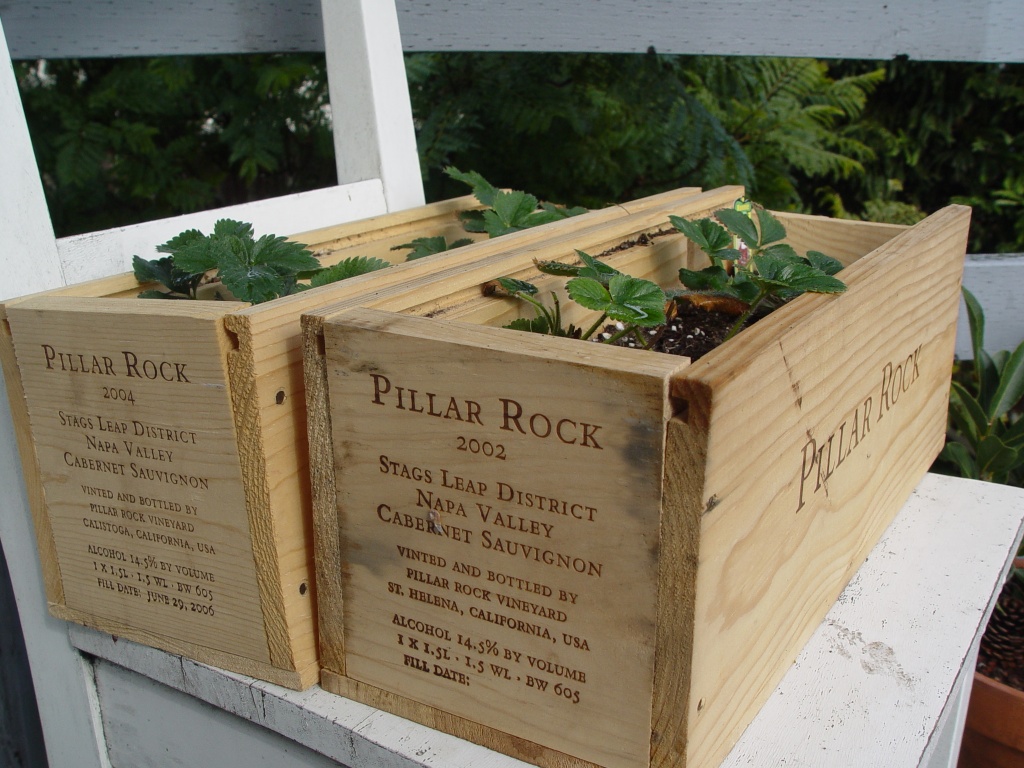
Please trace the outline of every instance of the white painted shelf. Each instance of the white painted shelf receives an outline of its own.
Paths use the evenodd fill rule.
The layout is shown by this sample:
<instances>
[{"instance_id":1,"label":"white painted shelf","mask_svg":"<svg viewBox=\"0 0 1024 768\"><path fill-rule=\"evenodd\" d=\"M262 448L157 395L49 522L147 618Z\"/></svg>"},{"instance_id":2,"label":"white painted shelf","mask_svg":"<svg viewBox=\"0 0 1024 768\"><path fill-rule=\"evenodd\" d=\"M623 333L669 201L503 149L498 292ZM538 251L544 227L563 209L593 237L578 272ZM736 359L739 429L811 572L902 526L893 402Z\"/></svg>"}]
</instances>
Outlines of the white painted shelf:
<instances>
[{"instance_id":1,"label":"white painted shelf","mask_svg":"<svg viewBox=\"0 0 1024 768\"><path fill-rule=\"evenodd\" d=\"M1024 490L928 474L824 620L781 683L725 762L726 766L932 766L953 766L978 642L1023 531ZM96 663L97 687L112 766L203 765L201 755L217 754L223 767L264 765L246 752L259 745L258 754L280 768L338 763L356 768L517 768L527 764L319 689L297 692L216 669L80 627L71 628L72 644L103 661ZM163 703L158 715L140 725L139 711L153 699ZM227 733L243 737L248 747L221 754ZM206 717L197 715L189 696L215 706ZM178 706L169 705L166 687L187 695ZM148 688L128 679L133 674L155 682ZM222 712L241 719L229 727L222 720Z\"/></svg>"}]
</instances>

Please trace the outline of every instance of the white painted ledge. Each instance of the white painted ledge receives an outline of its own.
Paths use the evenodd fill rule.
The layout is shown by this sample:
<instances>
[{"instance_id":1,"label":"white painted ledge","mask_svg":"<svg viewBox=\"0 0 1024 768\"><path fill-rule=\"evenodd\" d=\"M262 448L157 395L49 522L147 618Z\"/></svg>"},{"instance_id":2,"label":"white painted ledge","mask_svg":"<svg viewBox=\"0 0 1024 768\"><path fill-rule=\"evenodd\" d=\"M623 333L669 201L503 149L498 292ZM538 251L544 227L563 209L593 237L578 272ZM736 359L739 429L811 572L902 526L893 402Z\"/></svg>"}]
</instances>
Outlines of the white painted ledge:
<instances>
[{"instance_id":1,"label":"white painted ledge","mask_svg":"<svg viewBox=\"0 0 1024 768\"><path fill-rule=\"evenodd\" d=\"M953 766L959 743L960 704L966 699L978 641L1022 533L1024 490L928 474L892 524L728 758L725 765L845 766ZM71 642L84 651L211 704L344 765L398 768L522 768L525 763L315 688L299 693L199 664L89 630L73 626ZM141 765L146 755L134 754Z\"/></svg>"}]
</instances>

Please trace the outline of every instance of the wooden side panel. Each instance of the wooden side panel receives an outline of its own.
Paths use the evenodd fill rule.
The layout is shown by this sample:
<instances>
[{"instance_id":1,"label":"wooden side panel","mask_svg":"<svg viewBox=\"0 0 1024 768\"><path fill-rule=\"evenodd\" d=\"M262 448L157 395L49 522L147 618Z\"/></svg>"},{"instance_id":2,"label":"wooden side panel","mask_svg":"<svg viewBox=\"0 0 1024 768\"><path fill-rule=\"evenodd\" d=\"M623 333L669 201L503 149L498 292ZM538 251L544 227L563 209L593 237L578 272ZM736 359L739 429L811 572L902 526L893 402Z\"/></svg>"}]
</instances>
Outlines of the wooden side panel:
<instances>
[{"instance_id":1,"label":"wooden side panel","mask_svg":"<svg viewBox=\"0 0 1024 768\"><path fill-rule=\"evenodd\" d=\"M794 213L776 213L777 217L787 230L787 241L802 255L809 250L817 250L841 261L844 265L848 265L907 230L908 226L832 218Z\"/></svg>"},{"instance_id":2,"label":"wooden side panel","mask_svg":"<svg viewBox=\"0 0 1024 768\"><path fill-rule=\"evenodd\" d=\"M647 766L650 737L662 468L668 375L686 363L678 358L630 351L366 310L354 310L325 325L341 548L330 562L341 571L344 591L346 672L349 678L566 754L605 766Z\"/></svg>"},{"instance_id":3,"label":"wooden side panel","mask_svg":"<svg viewBox=\"0 0 1024 768\"><path fill-rule=\"evenodd\" d=\"M346 258L359 256L380 258L395 264L405 262L410 251L406 249L391 250L397 246L409 243L416 238L442 236L450 243L460 239L480 240L486 238L485 234L472 234L465 231L458 216L460 212L483 207L474 197L469 195L353 222L292 235L289 239L304 243L326 265L332 265Z\"/></svg>"},{"instance_id":4,"label":"wooden side panel","mask_svg":"<svg viewBox=\"0 0 1024 768\"><path fill-rule=\"evenodd\" d=\"M163 636L262 662L270 662L259 597L227 381L226 360L232 341L223 328L223 315L239 305L59 299L24 300L8 310L38 459L47 515L52 528L67 609L91 617L93 627L136 628L148 638Z\"/></svg>"},{"instance_id":5,"label":"wooden side panel","mask_svg":"<svg viewBox=\"0 0 1024 768\"><path fill-rule=\"evenodd\" d=\"M706 465L690 472L702 509L696 596L691 688L687 710L686 765L715 765L733 744L937 454L943 442L961 273L969 220L968 208L952 205L848 267L841 275L850 289L839 297L805 295L693 365L673 383L673 393L688 402L687 426L707 441Z\"/></svg>"}]
</instances>

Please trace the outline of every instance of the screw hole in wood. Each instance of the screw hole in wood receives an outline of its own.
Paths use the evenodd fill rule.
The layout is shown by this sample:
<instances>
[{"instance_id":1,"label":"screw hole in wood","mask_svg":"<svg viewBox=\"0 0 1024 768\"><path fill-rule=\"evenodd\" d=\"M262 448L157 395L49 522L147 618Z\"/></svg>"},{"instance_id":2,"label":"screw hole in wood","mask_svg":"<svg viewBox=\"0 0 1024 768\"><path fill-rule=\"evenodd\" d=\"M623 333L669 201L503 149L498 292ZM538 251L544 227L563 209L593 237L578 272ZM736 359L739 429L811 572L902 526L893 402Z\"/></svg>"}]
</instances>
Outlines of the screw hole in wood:
<instances>
[{"instance_id":1,"label":"screw hole in wood","mask_svg":"<svg viewBox=\"0 0 1024 768\"><path fill-rule=\"evenodd\" d=\"M284 403L286 399L286 394L284 390L280 390L276 393L275 400L276 404L280 405Z\"/></svg>"}]
</instances>

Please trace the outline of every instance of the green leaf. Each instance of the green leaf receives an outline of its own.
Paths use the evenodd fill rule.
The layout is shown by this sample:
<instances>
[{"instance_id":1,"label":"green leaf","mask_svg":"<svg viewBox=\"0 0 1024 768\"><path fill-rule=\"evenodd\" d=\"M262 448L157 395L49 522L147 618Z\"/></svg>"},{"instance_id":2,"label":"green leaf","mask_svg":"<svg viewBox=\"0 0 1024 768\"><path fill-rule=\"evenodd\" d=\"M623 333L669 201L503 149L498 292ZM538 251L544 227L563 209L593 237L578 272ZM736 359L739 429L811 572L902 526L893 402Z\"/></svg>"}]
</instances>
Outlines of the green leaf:
<instances>
[{"instance_id":1,"label":"green leaf","mask_svg":"<svg viewBox=\"0 0 1024 768\"><path fill-rule=\"evenodd\" d=\"M449 243L443 235L442 236L428 237L415 238L412 242L394 246L390 250L394 251L408 249L412 252L406 256L406 260L411 261L471 244L473 240L465 238L459 239Z\"/></svg>"},{"instance_id":2,"label":"green leaf","mask_svg":"<svg viewBox=\"0 0 1024 768\"><path fill-rule=\"evenodd\" d=\"M173 258L167 257L150 261L135 255L132 260L133 272L137 281L143 284L153 282L159 283L169 288L172 282L171 273L173 266Z\"/></svg>"},{"instance_id":3,"label":"green leaf","mask_svg":"<svg viewBox=\"0 0 1024 768\"><path fill-rule=\"evenodd\" d=\"M363 257L351 257L329 267L324 268L315 274L311 280L311 287L318 287L353 277L388 268L392 264L376 257Z\"/></svg>"},{"instance_id":4,"label":"green leaf","mask_svg":"<svg viewBox=\"0 0 1024 768\"><path fill-rule=\"evenodd\" d=\"M530 282L508 277L500 277L495 281L503 292L510 296L515 296L521 294L532 296L538 294L538 288Z\"/></svg>"},{"instance_id":5,"label":"green leaf","mask_svg":"<svg viewBox=\"0 0 1024 768\"><path fill-rule=\"evenodd\" d=\"M224 238L203 237L202 239L194 240L181 244L173 253L174 262L176 267L186 272L193 273L203 273L218 268L219 263L226 253L230 252L231 248L228 240Z\"/></svg>"},{"instance_id":6,"label":"green leaf","mask_svg":"<svg viewBox=\"0 0 1024 768\"><path fill-rule=\"evenodd\" d=\"M223 259L220 265L219 274L224 284L233 295L240 300L257 304L279 297L285 293L286 285L278 271L268 264L249 264L243 252L231 250Z\"/></svg>"},{"instance_id":7,"label":"green leaf","mask_svg":"<svg viewBox=\"0 0 1024 768\"><path fill-rule=\"evenodd\" d=\"M196 288L204 276L203 272L195 273L189 273L177 268L172 257L168 256L151 261L143 259L136 255L133 259L133 271L136 278L140 283L156 282L162 285L170 292L180 296L170 296L170 298L193 297ZM139 298L157 298L152 291L147 290L139 294ZM169 298L166 293L158 291L160 298Z\"/></svg>"},{"instance_id":8,"label":"green leaf","mask_svg":"<svg viewBox=\"0 0 1024 768\"><path fill-rule=\"evenodd\" d=\"M482 175L475 171L463 172L453 166L449 166L444 169L444 173L453 179L464 183L471 187L473 195L485 206L493 206L495 197L499 190L487 181Z\"/></svg>"},{"instance_id":9,"label":"green leaf","mask_svg":"<svg viewBox=\"0 0 1024 768\"><path fill-rule=\"evenodd\" d=\"M985 321L983 309L972 293L967 288L961 288L967 311L974 359L977 364L984 346L984 339Z\"/></svg>"},{"instance_id":10,"label":"green leaf","mask_svg":"<svg viewBox=\"0 0 1024 768\"><path fill-rule=\"evenodd\" d=\"M150 289L142 291L138 294L137 298L148 299L178 299L182 297L176 295L155 289Z\"/></svg>"},{"instance_id":11,"label":"green leaf","mask_svg":"<svg viewBox=\"0 0 1024 768\"><path fill-rule=\"evenodd\" d=\"M756 210L760 231L760 244L763 246L783 240L786 236L786 232L785 228L771 212L763 208L758 207Z\"/></svg>"},{"instance_id":12,"label":"green leaf","mask_svg":"<svg viewBox=\"0 0 1024 768\"><path fill-rule=\"evenodd\" d=\"M567 282L566 289L569 296L583 307L604 312L611 302L611 298L608 288L597 280L589 277L578 277Z\"/></svg>"},{"instance_id":13,"label":"green leaf","mask_svg":"<svg viewBox=\"0 0 1024 768\"><path fill-rule=\"evenodd\" d=\"M999 419L1018 403L1024 395L1024 343L1021 343L1008 359L1002 369L997 388L987 410L990 420Z\"/></svg>"},{"instance_id":14,"label":"green leaf","mask_svg":"<svg viewBox=\"0 0 1024 768\"><path fill-rule=\"evenodd\" d=\"M752 250L756 250L760 246L758 233L753 221L744 213L731 209L721 209L715 213L715 217L732 233L738 237Z\"/></svg>"},{"instance_id":15,"label":"green leaf","mask_svg":"<svg viewBox=\"0 0 1024 768\"><path fill-rule=\"evenodd\" d=\"M557 220L581 215L588 212L587 208L578 206L570 207L560 206L547 202L541 202L540 206L543 212L551 216L551 220Z\"/></svg>"},{"instance_id":16,"label":"green leaf","mask_svg":"<svg viewBox=\"0 0 1024 768\"><path fill-rule=\"evenodd\" d=\"M237 237L243 239L252 239L254 234L253 226L249 223L228 219L222 219L215 222L213 233L213 237Z\"/></svg>"},{"instance_id":17,"label":"green leaf","mask_svg":"<svg viewBox=\"0 0 1024 768\"><path fill-rule=\"evenodd\" d=\"M824 274L808 264L768 255L752 257L759 275L750 278L755 281L761 280L778 287L799 291L836 294L846 291L846 285L835 277Z\"/></svg>"},{"instance_id":18,"label":"green leaf","mask_svg":"<svg viewBox=\"0 0 1024 768\"><path fill-rule=\"evenodd\" d=\"M161 253L174 254L179 250L196 242L205 239L205 235L199 230L195 229L190 229L180 233L163 244L157 246L156 250Z\"/></svg>"},{"instance_id":19,"label":"green leaf","mask_svg":"<svg viewBox=\"0 0 1024 768\"><path fill-rule=\"evenodd\" d=\"M463 227L467 232L478 233L486 233L484 215L484 211L474 210L472 211L464 211L459 213L459 218L463 225Z\"/></svg>"},{"instance_id":20,"label":"green leaf","mask_svg":"<svg viewBox=\"0 0 1024 768\"><path fill-rule=\"evenodd\" d=\"M548 334L552 332L546 318L542 316L537 316L533 318L519 318L504 326L504 328L542 334Z\"/></svg>"},{"instance_id":21,"label":"green leaf","mask_svg":"<svg viewBox=\"0 0 1024 768\"><path fill-rule=\"evenodd\" d=\"M660 287L653 282L619 273L610 279L609 290L613 304L606 311L611 319L648 327L662 324L666 322L665 310L666 296Z\"/></svg>"},{"instance_id":22,"label":"green leaf","mask_svg":"<svg viewBox=\"0 0 1024 768\"><path fill-rule=\"evenodd\" d=\"M669 220L673 226L713 259L718 252L732 245L732 238L723 227L710 219L706 218L695 221L691 221L678 216L670 216Z\"/></svg>"},{"instance_id":23,"label":"green leaf","mask_svg":"<svg viewBox=\"0 0 1024 768\"><path fill-rule=\"evenodd\" d=\"M1024 418L1019 418L1008 427L1001 436L1004 441L1009 445L1020 448L1024 448Z\"/></svg>"},{"instance_id":24,"label":"green leaf","mask_svg":"<svg viewBox=\"0 0 1024 768\"><path fill-rule=\"evenodd\" d=\"M650 326L657 325L665 322L664 305L666 300L664 292L654 283L618 273L612 277L607 287L597 280L589 277L576 278L567 282L566 289L572 299L586 308L606 313L611 319L635 325Z\"/></svg>"},{"instance_id":25,"label":"green leaf","mask_svg":"<svg viewBox=\"0 0 1024 768\"><path fill-rule=\"evenodd\" d=\"M787 244L778 244L778 243L763 249L758 255L768 256L793 262L801 262L810 265L809 263L801 258L792 247Z\"/></svg>"},{"instance_id":26,"label":"green leaf","mask_svg":"<svg viewBox=\"0 0 1024 768\"><path fill-rule=\"evenodd\" d=\"M999 384L1000 378L998 367L996 363L986 350L979 349L974 363L979 390L978 399L985 411L989 411L989 405Z\"/></svg>"},{"instance_id":27,"label":"green leaf","mask_svg":"<svg viewBox=\"0 0 1024 768\"><path fill-rule=\"evenodd\" d=\"M316 269L320 266L320 262L307 250L305 244L289 241L284 237L272 235L264 235L254 242L249 250L249 261L254 264L264 264L272 267L283 275L294 275L302 271Z\"/></svg>"},{"instance_id":28,"label":"green leaf","mask_svg":"<svg viewBox=\"0 0 1024 768\"><path fill-rule=\"evenodd\" d=\"M679 269L679 278L683 285L692 290L701 291L727 291L731 285L730 277L723 267L717 266L712 266L698 272L683 268Z\"/></svg>"},{"instance_id":29,"label":"green leaf","mask_svg":"<svg viewBox=\"0 0 1024 768\"><path fill-rule=\"evenodd\" d=\"M618 270L580 250L575 251L585 266L581 268L578 273L580 277L587 277L598 281L605 285L607 285L611 278L618 274L622 274Z\"/></svg>"},{"instance_id":30,"label":"green leaf","mask_svg":"<svg viewBox=\"0 0 1024 768\"><path fill-rule=\"evenodd\" d=\"M958 469L962 477L970 479L979 479L979 471L976 463L968 450L963 444L956 442L948 442L939 454L938 458L949 462L955 465Z\"/></svg>"},{"instance_id":31,"label":"green leaf","mask_svg":"<svg viewBox=\"0 0 1024 768\"><path fill-rule=\"evenodd\" d=\"M541 273L565 277L575 277L579 275L582 268L579 266L556 261L546 261L534 260L534 264Z\"/></svg>"},{"instance_id":32,"label":"green leaf","mask_svg":"<svg viewBox=\"0 0 1024 768\"><path fill-rule=\"evenodd\" d=\"M1019 451L1006 445L1003 441L993 435L987 435L977 446L976 460L981 478L989 477L1010 471L1020 464L1021 456Z\"/></svg>"},{"instance_id":33,"label":"green leaf","mask_svg":"<svg viewBox=\"0 0 1024 768\"><path fill-rule=\"evenodd\" d=\"M529 216L537 207L538 203L537 198L524 192L515 191L511 192L498 191L494 197L492 209L484 212L485 229L492 238L529 227L527 220Z\"/></svg>"},{"instance_id":34,"label":"green leaf","mask_svg":"<svg viewBox=\"0 0 1024 768\"><path fill-rule=\"evenodd\" d=\"M828 275L837 275L844 267L841 261L817 251L812 250L807 252L806 257L809 263L817 269Z\"/></svg>"},{"instance_id":35,"label":"green leaf","mask_svg":"<svg viewBox=\"0 0 1024 768\"><path fill-rule=\"evenodd\" d=\"M956 381L952 381L950 393L950 414L957 422L965 437L973 444L977 444L981 437L989 432L989 420L983 408L967 389Z\"/></svg>"}]
</instances>

